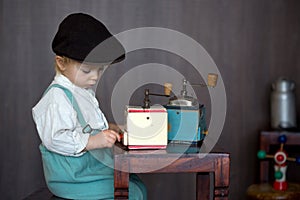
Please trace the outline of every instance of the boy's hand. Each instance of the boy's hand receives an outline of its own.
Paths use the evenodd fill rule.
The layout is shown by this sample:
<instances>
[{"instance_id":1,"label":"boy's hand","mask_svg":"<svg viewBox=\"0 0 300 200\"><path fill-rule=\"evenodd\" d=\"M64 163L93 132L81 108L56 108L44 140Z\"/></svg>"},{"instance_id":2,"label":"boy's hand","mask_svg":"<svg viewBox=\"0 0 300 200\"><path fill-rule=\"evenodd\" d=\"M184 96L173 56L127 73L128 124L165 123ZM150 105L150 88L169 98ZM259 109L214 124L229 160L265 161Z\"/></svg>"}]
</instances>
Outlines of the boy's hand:
<instances>
[{"instance_id":1,"label":"boy's hand","mask_svg":"<svg viewBox=\"0 0 300 200\"><path fill-rule=\"evenodd\" d=\"M109 123L109 129L113 130L119 133L123 133L123 130L121 130L125 128L121 125L118 125L113 123Z\"/></svg>"},{"instance_id":2,"label":"boy's hand","mask_svg":"<svg viewBox=\"0 0 300 200\"><path fill-rule=\"evenodd\" d=\"M120 142L121 139L119 134L116 131L110 129L102 131L95 135L90 135L87 146L86 145L86 150L90 150L99 148L112 147L116 141L117 140Z\"/></svg>"}]
</instances>

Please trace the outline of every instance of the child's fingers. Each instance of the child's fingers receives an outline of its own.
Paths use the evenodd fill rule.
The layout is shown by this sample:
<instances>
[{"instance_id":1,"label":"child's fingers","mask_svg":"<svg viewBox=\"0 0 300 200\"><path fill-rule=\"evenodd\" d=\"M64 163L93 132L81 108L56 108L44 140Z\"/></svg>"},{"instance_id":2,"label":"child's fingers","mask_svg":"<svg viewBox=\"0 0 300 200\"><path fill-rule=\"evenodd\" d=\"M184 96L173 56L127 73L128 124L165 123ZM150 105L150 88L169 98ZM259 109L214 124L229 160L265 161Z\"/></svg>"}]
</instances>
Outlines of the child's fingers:
<instances>
[{"instance_id":1,"label":"child's fingers","mask_svg":"<svg viewBox=\"0 0 300 200\"><path fill-rule=\"evenodd\" d=\"M113 130L107 130L110 131L110 137L114 138L115 142L117 140L120 142L121 139L119 133L118 133Z\"/></svg>"},{"instance_id":2,"label":"child's fingers","mask_svg":"<svg viewBox=\"0 0 300 200\"><path fill-rule=\"evenodd\" d=\"M109 137L108 137L106 141L107 141L108 146L112 147L111 146L115 143L115 138Z\"/></svg>"},{"instance_id":3,"label":"child's fingers","mask_svg":"<svg viewBox=\"0 0 300 200\"><path fill-rule=\"evenodd\" d=\"M112 130L106 130L105 132L108 137L109 139L110 137L110 141L108 142L115 143L116 140L120 141L120 135L116 132Z\"/></svg>"}]
</instances>

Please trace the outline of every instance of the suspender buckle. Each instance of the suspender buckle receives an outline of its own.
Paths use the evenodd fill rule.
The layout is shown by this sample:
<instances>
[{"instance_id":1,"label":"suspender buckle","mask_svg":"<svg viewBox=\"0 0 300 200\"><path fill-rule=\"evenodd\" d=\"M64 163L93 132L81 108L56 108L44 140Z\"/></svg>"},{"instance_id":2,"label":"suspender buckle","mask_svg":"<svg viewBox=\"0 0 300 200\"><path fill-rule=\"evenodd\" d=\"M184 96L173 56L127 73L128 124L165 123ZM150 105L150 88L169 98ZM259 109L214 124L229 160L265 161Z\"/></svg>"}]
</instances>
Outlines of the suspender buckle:
<instances>
[{"instance_id":1,"label":"suspender buckle","mask_svg":"<svg viewBox=\"0 0 300 200\"><path fill-rule=\"evenodd\" d=\"M89 124L87 124L82 130L83 133L86 134L88 133L89 135L93 130Z\"/></svg>"}]
</instances>

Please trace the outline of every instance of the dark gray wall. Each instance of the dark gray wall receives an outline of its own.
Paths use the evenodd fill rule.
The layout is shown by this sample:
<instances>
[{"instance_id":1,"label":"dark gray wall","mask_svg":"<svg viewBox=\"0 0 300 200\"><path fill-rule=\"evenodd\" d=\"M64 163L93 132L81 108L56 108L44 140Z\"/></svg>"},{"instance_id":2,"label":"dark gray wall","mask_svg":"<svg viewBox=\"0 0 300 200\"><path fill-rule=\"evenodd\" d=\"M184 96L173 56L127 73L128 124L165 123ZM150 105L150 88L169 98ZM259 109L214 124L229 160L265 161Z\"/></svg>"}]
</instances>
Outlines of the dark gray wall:
<instances>
[{"instance_id":1,"label":"dark gray wall","mask_svg":"<svg viewBox=\"0 0 300 200\"><path fill-rule=\"evenodd\" d=\"M270 85L278 76L285 76L295 80L297 85L297 96L299 96L300 54L300 1L294 0L201 0L195 1L174 0L158 1L137 0L121 1L117 0L85 1L72 0L54 1L33 1L1 0L0 5L0 44L1 52L0 57L2 69L0 75L0 125L1 129L0 150L0 189L1 199L20 199L44 185L40 156L38 149L39 140L31 116L31 108L36 103L54 75L53 64L53 55L50 45L58 24L64 16L72 12L86 12L93 15L105 23L114 34L133 28L148 26L170 28L181 32L191 37L197 41L207 50L220 70L226 88L227 100L227 114L224 128L215 150L230 152L232 157L230 200L244 199L246 188L257 180L257 160L255 156L257 149L257 138L259 131L269 129L269 105ZM194 180L192 175L170 175L143 175L149 190L149 199L192 199L194 188ZM97 95L101 96L102 107L109 119L112 119L109 107L109 96L101 94L111 94L110 81L115 82L121 74L132 66L155 61L184 69L185 61L167 52L150 51L134 52L129 55L125 62L121 64L124 68L119 70L112 68L110 72L110 78L105 80L102 88ZM193 79L193 72L186 71L187 76ZM140 99L136 97L132 101L137 103ZM300 101L296 101L299 111ZM203 101L209 101L205 96Z\"/></svg>"}]
</instances>

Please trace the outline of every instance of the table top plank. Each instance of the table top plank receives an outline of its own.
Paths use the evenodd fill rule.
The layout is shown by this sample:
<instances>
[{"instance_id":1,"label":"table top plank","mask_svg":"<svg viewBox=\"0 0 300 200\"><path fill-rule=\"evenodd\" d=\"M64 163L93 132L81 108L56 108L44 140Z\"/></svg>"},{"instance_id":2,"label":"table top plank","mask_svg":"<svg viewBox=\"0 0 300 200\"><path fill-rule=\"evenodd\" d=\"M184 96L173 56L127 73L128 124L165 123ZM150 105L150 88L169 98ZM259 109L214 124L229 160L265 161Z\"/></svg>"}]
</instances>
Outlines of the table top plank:
<instances>
[{"instance_id":1,"label":"table top plank","mask_svg":"<svg viewBox=\"0 0 300 200\"><path fill-rule=\"evenodd\" d=\"M130 173L148 173L152 172L159 173L169 173L192 172L201 172L199 171L208 172L212 172L216 170L216 167L222 167L218 165L226 163L229 166L229 153L208 153L210 154L196 153L183 154L175 153L169 153L164 150L155 150L157 151L149 150L132 150L119 153L114 155L115 163L120 163L119 159L120 160L126 160L131 164L122 167L122 170L126 170ZM225 159L224 161L222 160L215 162L217 158L220 159ZM124 161L121 162L124 163Z\"/></svg>"}]
</instances>

